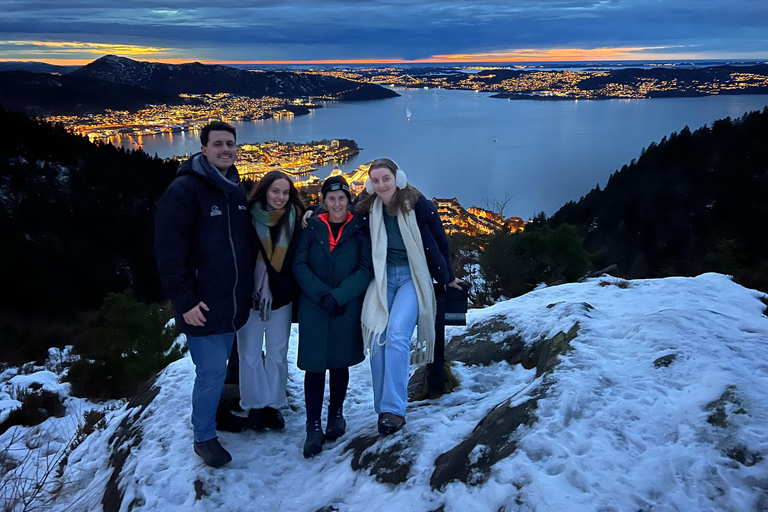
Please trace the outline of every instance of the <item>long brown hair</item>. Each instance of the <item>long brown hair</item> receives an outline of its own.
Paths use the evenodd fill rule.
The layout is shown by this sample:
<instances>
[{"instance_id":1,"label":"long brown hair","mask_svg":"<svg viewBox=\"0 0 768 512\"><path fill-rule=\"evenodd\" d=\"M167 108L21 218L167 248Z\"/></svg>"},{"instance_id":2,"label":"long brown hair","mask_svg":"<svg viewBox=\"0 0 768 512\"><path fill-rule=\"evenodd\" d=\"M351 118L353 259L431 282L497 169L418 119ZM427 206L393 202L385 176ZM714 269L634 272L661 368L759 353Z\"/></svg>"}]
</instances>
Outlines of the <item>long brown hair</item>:
<instances>
[{"instance_id":1,"label":"long brown hair","mask_svg":"<svg viewBox=\"0 0 768 512\"><path fill-rule=\"evenodd\" d=\"M388 216L396 216L398 212L406 214L414 207L421 193L418 189L409 184L403 189L397 188L390 204L387 209ZM387 169L395 178L398 168L397 164L389 158L379 158L372 162L369 169L368 174L374 169L379 168ZM360 212L369 211L377 197L376 193L370 194L366 191L363 191L356 206L356 210Z\"/></svg>"},{"instance_id":2,"label":"long brown hair","mask_svg":"<svg viewBox=\"0 0 768 512\"><path fill-rule=\"evenodd\" d=\"M280 179L284 179L288 181L289 185L289 204L293 205L296 210L297 216L303 215L305 208L303 203L299 197L298 192L289 176L283 172L275 170L269 172L253 187L248 195L249 203L260 202L263 208L267 206L267 192L272 183Z\"/></svg>"},{"instance_id":3,"label":"long brown hair","mask_svg":"<svg viewBox=\"0 0 768 512\"><path fill-rule=\"evenodd\" d=\"M293 205L296 212L296 224L294 227L294 233L299 222L300 217L304 214L305 208L291 179L284 173L280 171L270 171L254 186L248 196L249 206L258 201L263 209L267 207L267 192L272 183L280 179L286 179L289 183L289 197L288 204ZM289 215L284 214L277 223L277 230L284 230L290 238L293 234L290 230L288 219Z\"/></svg>"}]
</instances>

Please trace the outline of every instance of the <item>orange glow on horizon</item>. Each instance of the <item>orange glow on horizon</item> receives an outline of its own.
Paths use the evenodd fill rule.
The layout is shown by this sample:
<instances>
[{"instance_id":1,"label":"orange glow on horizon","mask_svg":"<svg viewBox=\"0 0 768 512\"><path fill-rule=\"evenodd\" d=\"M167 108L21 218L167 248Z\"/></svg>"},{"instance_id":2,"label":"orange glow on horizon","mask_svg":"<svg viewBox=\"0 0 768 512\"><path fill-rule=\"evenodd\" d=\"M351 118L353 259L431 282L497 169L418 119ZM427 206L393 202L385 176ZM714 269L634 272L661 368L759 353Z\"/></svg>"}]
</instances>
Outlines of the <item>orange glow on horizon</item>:
<instances>
[{"instance_id":1,"label":"orange glow on horizon","mask_svg":"<svg viewBox=\"0 0 768 512\"><path fill-rule=\"evenodd\" d=\"M63 66L83 66L89 64L96 59L69 58L71 59L52 59L30 58L4 58L0 57L0 62L42 62L47 64ZM170 64L181 64L195 62L194 60L186 59L154 59L150 62L154 62ZM209 62L197 61L202 63L221 64L220 62ZM136 61L135 56L121 55L121 57L134 58ZM97 59L109 54L107 54L96 56Z\"/></svg>"},{"instance_id":2,"label":"orange glow on horizon","mask_svg":"<svg viewBox=\"0 0 768 512\"><path fill-rule=\"evenodd\" d=\"M506 51L497 51L481 53L438 55L432 57L445 62L464 62L468 61L487 62L521 62L534 61L538 62L563 61L606 60L625 60L631 57L636 59L644 55L637 53L652 50L663 50L671 48L661 46L657 47L628 47L587 49L575 48L553 49L522 49ZM645 57L654 59L657 55Z\"/></svg>"},{"instance_id":3,"label":"orange glow on horizon","mask_svg":"<svg viewBox=\"0 0 768 512\"><path fill-rule=\"evenodd\" d=\"M171 64L180 64L198 62L205 64L234 65L372 65L427 64L487 63L524 62L564 62L624 60L642 60L665 59L672 60L706 58L716 58L711 56L690 54L670 54L663 51L672 47L628 47L585 49L577 48L525 49L476 53L434 55L428 58L408 60L395 58L381 59L254 60L246 60L234 61L160 57L161 54L173 53L171 49L164 48L135 47L128 45L102 45L86 43L51 43L37 42L36 45L55 48L62 53L67 50L76 53L98 54L97 58L110 54L115 54L134 59L138 57L151 58L151 62ZM12 58L0 57L0 62L12 61L45 62L58 65L79 66L91 63L93 58L57 58L53 59L25 58Z\"/></svg>"},{"instance_id":4,"label":"orange glow on horizon","mask_svg":"<svg viewBox=\"0 0 768 512\"><path fill-rule=\"evenodd\" d=\"M631 57L637 60L642 56L634 53L651 50L663 50L669 47L630 47L631 48L569 49L526 49L480 53L434 55L427 58L410 60L402 59L338 59L316 60L232 61L227 61L225 64L248 65L343 64L444 64L463 62L533 62L603 60L627 60ZM225 62L201 62L208 63L224 64ZM658 54L646 58L659 58ZM690 56L682 56L678 58L690 58ZM671 58L671 56L666 56L662 58Z\"/></svg>"},{"instance_id":5,"label":"orange glow on horizon","mask_svg":"<svg viewBox=\"0 0 768 512\"><path fill-rule=\"evenodd\" d=\"M171 53L171 48L141 46L126 44L94 43L90 42L70 41L11 40L0 40L0 49L3 55L16 55L12 57L0 57L0 62L12 61L33 62L43 61L50 64L67 65L84 65L90 63L93 59L112 54L124 56L130 58L154 58Z\"/></svg>"}]
</instances>

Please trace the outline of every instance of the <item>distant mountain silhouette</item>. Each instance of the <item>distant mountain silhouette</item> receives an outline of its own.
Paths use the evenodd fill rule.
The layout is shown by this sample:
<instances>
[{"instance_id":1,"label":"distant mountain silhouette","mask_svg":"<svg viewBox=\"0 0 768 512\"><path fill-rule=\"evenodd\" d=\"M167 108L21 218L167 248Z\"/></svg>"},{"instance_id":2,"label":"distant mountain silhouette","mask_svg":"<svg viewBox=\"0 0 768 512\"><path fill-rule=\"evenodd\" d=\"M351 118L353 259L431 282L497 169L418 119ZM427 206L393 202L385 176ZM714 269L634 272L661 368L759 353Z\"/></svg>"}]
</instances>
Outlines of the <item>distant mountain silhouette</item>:
<instances>
[{"instance_id":1,"label":"distant mountain silhouette","mask_svg":"<svg viewBox=\"0 0 768 512\"><path fill-rule=\"evenodd\" d=\"M64 66L49 64L44 62L28 61L5 61L0 63L0 71L26 71L36 73L55 73L62 74L69 73L79 68L81 66Z\"/></svg>"},{"instance_id":2,"label":"distant mountain silhouette","mask_svg":"<svg viewBox=\"0 0 768 512\"><path fill-rule=\"evenodd\" d=\"M578 87L582 90L597 90L612 84L632 85L642 80L675 81L679 84L708 83L729 82L733 73L768 75L768 65L764 64L750 66L718 66L688 69L682 68L660 68L646 69L634 68L613 70L602 76L595 76L579 82ZM724 89L718 90L718 94L766 94L768 87L755 87L747 90L733 89ZM697 94L690 91L682 91L674 89L666 91L656 91L648 93L648 97L692 96ZM697 95L705 95L703 92Z\"/></svg>"},{"instance_id":3,"label":"distant mountain silhouette","mask_svg":"<svg viewBox=\"0 0 768 512\"><path fill-rule=\"evenodd\" d=\"M742 284L768 292L768 143L768 106L761 112L752 112L737 120L723 119L691 132L687 127L644 149L640 158L613 174L603 190L598 186L578 201L566 204L548 222L554 226L564 223L577 225L585 237L585 245L593 254L598 269L615 263L627 277L663 277L671 275L695 275L709 270L733 275Z\"/></svg>"},{"instance_id":4,"label":"distant mountain silhouette","mask_svg":"<svg viewBox=\"0 0 768 512\"><path fill-rule=\"evenodd\" d=\"M122 110L135 110L143 108L149 104L178 104L186 102L177 95L164 91L151 90L92 78L69 75L58 75L20 71L0 71L0 105L5 109L23 112L29 115L38 116L53 114L60 115L79 115L101 111L105 109Z\"/></svg>"},{"instance_id":5,"label":"distant mountain silhouette","mask_svg":"<svg viewBox=\"0 0 768 512\"><path fill-rule=\"evenodd\" d=\"M196 62L177 65L152 62L142 62L109 54L73 72L69 76L81 78L95 79L176 94L229 93L244 96L257 97L268 96L290 98L313 96L330 96L342 100L357 100L380 99L399 96L395 92L375 84L360 83L349 80L309 73L248 71L221 65L207 65Z\"/></svg>"}]
</instances>

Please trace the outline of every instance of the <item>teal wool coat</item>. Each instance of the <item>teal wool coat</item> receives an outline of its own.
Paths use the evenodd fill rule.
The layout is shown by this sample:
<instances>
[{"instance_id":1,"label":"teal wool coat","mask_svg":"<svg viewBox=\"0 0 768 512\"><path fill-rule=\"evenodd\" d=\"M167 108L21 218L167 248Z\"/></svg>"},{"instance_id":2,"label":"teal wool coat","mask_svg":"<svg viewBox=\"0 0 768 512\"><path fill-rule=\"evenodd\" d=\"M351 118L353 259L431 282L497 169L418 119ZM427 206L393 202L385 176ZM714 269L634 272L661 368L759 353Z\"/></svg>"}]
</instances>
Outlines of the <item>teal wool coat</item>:
<instances>
[{"instance_id":1,"label":"teal wool coat","mask_svg":"<svg viewBox=\"0 0 768 512\"><path fill-rule=\"evenodd\" d=\"M361 324L361 310L365 292L373 276L370 239L367 232L367 224L358 213L344 226L334 251L330 251L328 226L316 216L311 218L299 241L293 261L293 274L302 291L298 303L299 337L298 368L312 372L324 372L328 369L345 368L362 362L364 358ZM319 305L322 295L328 291L345 310L341 316L331 317Z\"/></svg>"}]
</instances>

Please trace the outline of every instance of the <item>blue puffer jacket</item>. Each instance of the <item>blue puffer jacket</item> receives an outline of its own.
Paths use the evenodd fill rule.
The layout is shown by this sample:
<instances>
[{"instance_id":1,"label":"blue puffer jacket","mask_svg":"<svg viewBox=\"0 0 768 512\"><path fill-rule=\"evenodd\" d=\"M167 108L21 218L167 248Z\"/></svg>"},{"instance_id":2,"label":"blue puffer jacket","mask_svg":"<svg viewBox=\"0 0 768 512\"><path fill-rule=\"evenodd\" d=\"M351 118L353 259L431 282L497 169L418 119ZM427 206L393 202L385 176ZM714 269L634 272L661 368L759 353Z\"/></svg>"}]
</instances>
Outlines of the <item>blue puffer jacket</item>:
<instances>
[{"instance_id":1,"label":"blue puffer jacket","mask_svg":"<svg viewBox=\"0 0 768 512\"><path fill-rule=\"evenodd\" d=\"M253 232L245 194L234 166L229 169L225 178L198 153L181 165L175 178L158 202L155 235L155 255L165 293L172 303L178 329L189 336L204 336L234 332L246 323L250 310L255 260L253 252ZM187 324L181 316L201 301L211 310L203 313L207 320L203 328Z\"/></svg>"}]
</instances>

